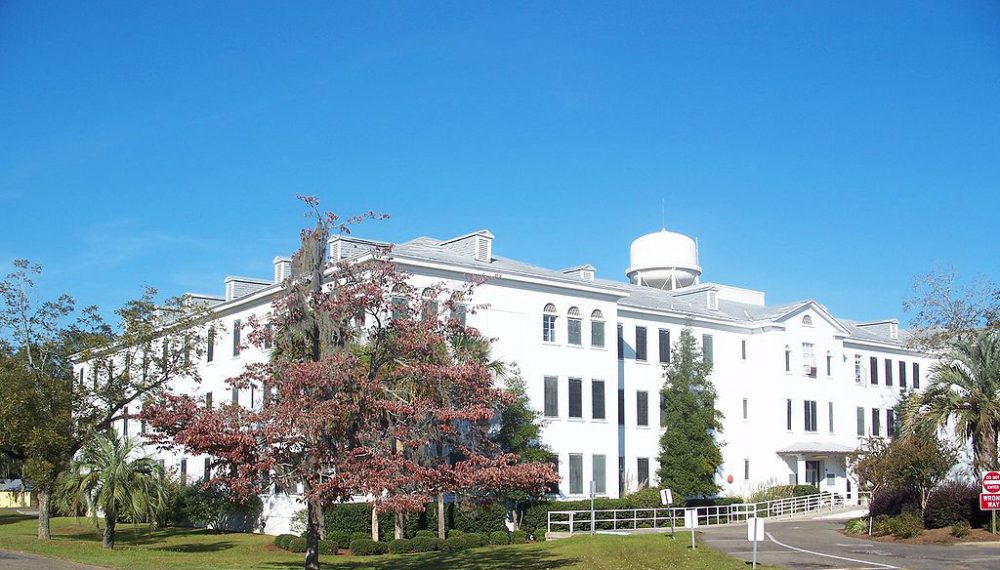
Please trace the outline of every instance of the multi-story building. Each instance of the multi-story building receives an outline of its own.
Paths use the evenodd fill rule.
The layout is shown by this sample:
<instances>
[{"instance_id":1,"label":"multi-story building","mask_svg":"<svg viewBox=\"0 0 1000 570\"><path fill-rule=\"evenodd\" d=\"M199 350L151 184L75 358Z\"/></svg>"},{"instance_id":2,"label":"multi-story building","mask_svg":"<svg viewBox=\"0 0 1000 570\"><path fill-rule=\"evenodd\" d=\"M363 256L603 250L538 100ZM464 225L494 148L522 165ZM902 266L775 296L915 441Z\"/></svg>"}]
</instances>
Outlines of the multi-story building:
<instances>
[{"instance_id":1,"label":"multi-story building","mask_svg":"<svg viewBox=\"0 0 1000 570\"><path fill-rule=\"evenodd\" d=\"M723 465L717 476L723 494L745 494L767 483L809 483L846 496L856 487L846 467L846 457L865 436L891 436L896 425L893 409L901 392L920 389L931 358L906 346L910 336L892 319L864 323L835 317L814 300L767 306L764 292L702 282L696 242L688 237L664 230L641 237L632 243L628 282L600 279L590 264L556 271L493 255L493 234L484 230L444 241L423 237L393 246L390 255L417 287L487 277L469 302L488 307L467 316L469 323L495 338L492 357L518 365L531 400L544 419L544 441L551 449L561 477L560 496L581 499L593 485L597 494L613 497L645 485L655 485L660 435L660 392L672 346L684 328L690 328L713 366L711 378L718 392L718 407L724 415ZM291 269L289 258L274 258L274 279L226 278L224 297L197 296L211 305L228 332L213 339L200 364L201 385L177 383L172 388L254 407L262 404L260 391L232 389L224 380L239 373L245 364L265 357L263 349L241 347L238 322L268 313L270 301ZM297 506L295 496L265 496L265 530L283 532ZM363 259L385 243L340 236L330 239L329 255L335 260ZM208 459L163 453L167 467L191 479L202 477ZM135 434L139 427L126 425L122 431Z\"/></svg>"}]
</instances>

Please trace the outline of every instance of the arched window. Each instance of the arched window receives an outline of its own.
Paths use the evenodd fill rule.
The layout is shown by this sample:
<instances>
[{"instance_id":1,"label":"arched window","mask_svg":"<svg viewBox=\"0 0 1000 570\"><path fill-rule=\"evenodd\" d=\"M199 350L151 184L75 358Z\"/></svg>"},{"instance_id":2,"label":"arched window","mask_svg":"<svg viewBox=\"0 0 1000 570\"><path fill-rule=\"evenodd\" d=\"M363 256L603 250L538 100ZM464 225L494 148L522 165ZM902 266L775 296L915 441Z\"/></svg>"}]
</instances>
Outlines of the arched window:
<instances>
[{"instance_id":1,"label":"arched window","mask_svg":"<svg viewBox=\"0 0 1000 570\"><path fill-rule=\"evenodd\" d=\"M403 283L397 283L391 290L392 295L390 300L391 316L392 320L409 318L409 310L407 300L408 287Z\"/></svg>"},{"instance_id":2,"label":"arched window","mask_svg":"<svg viewBox=\"0 0 1000 570\"><path fill-rule=\"evenodd\" d=\"M605 344L605 326L603 313L600 310L596 309L591 313L591 343L592 347L604 348Z\"/></svg>"},{"instance_id":3,"label":"arched window","mask_svg":"<svg viewBox=\"0 0 1000 570\"><path fill-rule=\"evenodd\" d=\"M791 372L790 360L790 356L791 352L790 347L786 344L784 353L785 357L785 368L786 372Z\"/></svg>"},{"instance_id":4,"label":"arched window","mask_svg":"<svg viewBox=\"0 0 1000 570\"><path fill-rule=\"evenodd\" d=\"M807 314L803 316L802 321L802 325L807 326L813 326L813 320L811 316Z\"/></svg>"},{"instance_id":5,"label":"arched window","mask_svg":"<svg viewBox=\"0 0 1000 570\"><path fill-rule=\"evenodd\" d=\"M580 317L580 310L574 306L568 310L567 327L567 341L569 345L582 346L582 320Z\"/></svg>"},{"instance_id":6,"label":"arched window","mask_svg":"<svg viewBox=\"0 0 1000 570\"><path fill-rule=\"evenodd\" d=\"M436 291L432 288L426 288L421 292L422 306L422 320L428 320L436 318L438 314L438 303L435 297Z\"/></svg>"},{"instance_id":7,"label":"arched window","mask_svg":"<svg viewBox=\"0 0 1000 570\"><path fill-rule=\"evenodd\" d=\"M451 316L463 325L466 325L467 311L467 306L465 302L465 298L464 293L460 291L455 291L451 296L452 307L451 308Z\"/></svg>"},{"instance_id":8,"label":"arched window","mask_svg":"<svg viewBox=\"0 0 1000 570\"><path fill-rule=\"evenodd\" d=\"M543 312L543 342L556 342L556 308L554 304L550 303L545 305Z\"/></svg>"}]
</instances>

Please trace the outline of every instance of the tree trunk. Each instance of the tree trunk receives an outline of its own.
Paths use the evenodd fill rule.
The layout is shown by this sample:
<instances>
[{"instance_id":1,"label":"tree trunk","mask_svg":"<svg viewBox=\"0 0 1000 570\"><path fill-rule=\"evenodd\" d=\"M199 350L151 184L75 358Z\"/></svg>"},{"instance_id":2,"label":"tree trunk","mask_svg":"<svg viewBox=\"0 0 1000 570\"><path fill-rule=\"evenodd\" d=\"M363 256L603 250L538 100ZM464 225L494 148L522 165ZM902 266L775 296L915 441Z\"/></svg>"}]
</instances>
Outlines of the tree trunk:
<instances>
[{"instance_id":1,"label":"tree trunk","mask_svg":"<svg viewBox=\"0 0 1000 570\"><path fill-rule=\"evenodd\" d=\"M325 516L324 514L325 510L322 503L317 502L317 508L319 516L318 520L319 522L319 540L327 540L327 534L325 524Z\"/></svg>"},{"instance_id":2,"label":"tree trunk","mask_svg":"<svg viewBox=\"0 0 1000 570\"><path fill-rule=\"evenodd\" d=\"M400 512L396 512L394 515L394 535L395 539L400 539L405 538L404 517L404 513Z\"/></svg>"},{"instance_id":3,"label":"tree trunk","mask_svg":"<svg viewBox=\"0 0 1000 570\"><path fill-rule=\"evenodd\" d=\"M51 538L50 531L50 491L39 490L37 495L38 501L38 539L43 540L48 540Z\"/></svg>"},{"instance_id":4,"label":"tree trunk","mask_svg":"<svg viewBox=\"0 0 1000 570\"><path fill-rule=\"evenodd\" d=\"M371 511L372 513L371 525L372 533L372 540L377 542L379 539L379 523L377 507L374 504Z\"/></svg>"},{"instance_id":5,"label":"tree trunk","mask_svg":"<svg viewBox=\"0 0 1000 570\"><path fill-rule=\"evenodd\" d=\"M439 493L437 497L438 533L438 537L441 539L446 539L445 505L443 493Z\"/></svg>"},{"instance_id":6,"label":"tree trunk","mask_svg":"<svg viewBox=\"0 0 1000 570\"><path fill-rule=\"evenodd\" d=\"M310 498L307 502L306 554L304 564L304 570L320 570L319 553L319 534L322 523L322 512L318 498Z\"/></svg>"},{"instance_id":7,"label":"tree trunk","mask_svg":"<svg viewBox=\"0 0 1000 570\"><path fill-rule=\"evenodd\" d=\"M116 513L112 510L110 510L105 512L105 528L103 534L102 546L106 549L114 549L115 539Z\"/></svg>"}]
</instances>

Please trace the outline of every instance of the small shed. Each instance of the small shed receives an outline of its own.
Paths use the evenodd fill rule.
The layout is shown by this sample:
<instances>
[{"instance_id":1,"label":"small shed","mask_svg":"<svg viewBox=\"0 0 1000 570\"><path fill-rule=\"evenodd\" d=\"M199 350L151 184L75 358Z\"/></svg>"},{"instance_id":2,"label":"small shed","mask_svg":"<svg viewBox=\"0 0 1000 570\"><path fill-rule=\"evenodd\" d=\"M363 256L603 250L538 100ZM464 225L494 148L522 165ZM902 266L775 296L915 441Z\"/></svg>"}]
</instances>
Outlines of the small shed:
<instances>
[{"instance_id":1,"label":"small shed","mask_svg":"<svg viewBox=\"0 0 1000 570\"><path fill-rule=\"evenodd\" d=\"M35 492L30 484L26 483L21 479L0 479L0 508L33 508L37 506L37 498Z\"/></svg>"}]
</instances>

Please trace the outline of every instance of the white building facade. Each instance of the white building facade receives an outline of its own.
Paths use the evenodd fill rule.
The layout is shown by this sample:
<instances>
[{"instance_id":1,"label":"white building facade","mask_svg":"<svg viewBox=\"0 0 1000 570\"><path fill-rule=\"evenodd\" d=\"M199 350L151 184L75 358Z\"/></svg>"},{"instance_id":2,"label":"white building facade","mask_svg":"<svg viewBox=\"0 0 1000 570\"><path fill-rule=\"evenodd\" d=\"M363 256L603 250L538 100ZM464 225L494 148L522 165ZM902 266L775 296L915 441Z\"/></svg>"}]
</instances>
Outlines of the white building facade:
<instances>
[{"instance_id":1,"label":"white building facade","mask_svg":"<svg viewBox=\"0 0 1000 570\"><path fill-rule=\"evenodd\" d=\"M763 292L702 282L696 242L685 236L664 230L634 241L627 282L598 279L591 265L555 271L492 255L494 235L484 230L449 240L422 237L393 246L390 255L416 287L486 277L469 303L487 307L468 316L468 323L496 339L491 357L518 365L534 407L543 415L543 440L551 449L560 475L559 496L583 499L593 482L598 494L613 497L657 482L660 427L660 392L670 349L684 328L690 328L713 364L711 379L718 391L718 409L725 415L722 450L724 463L716 477L723 494L744 495L770 484L807 483L847 496L857 487L846 469L846 457L866 436L891 436L895 427L893 409L901 392L921 389L932 358L906 346L910 336L894 320L859 322L836 318L815 300L768 306ZM225 381L267 355L260 347L242 348L232 332L252 315L264 317L290 268L288 258L274 259L274 280L228 277L224 297L197 296L212 305L226 332L217 336L199 364L202 383L174 382L173 391L212 396L213 401L259 407L263 394L258 390L233 390ZM296 498L283 495L265 496L262 530L269 533L287 532L290 517L301 508ZM203 477L207 458L149 450L162 458L167 468L191 481ZM336 236L330 242L331 259L364 258L382 243ZM132 435L143 429L135 419L118 428Z\"/></svg>"}]
</instances>

